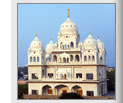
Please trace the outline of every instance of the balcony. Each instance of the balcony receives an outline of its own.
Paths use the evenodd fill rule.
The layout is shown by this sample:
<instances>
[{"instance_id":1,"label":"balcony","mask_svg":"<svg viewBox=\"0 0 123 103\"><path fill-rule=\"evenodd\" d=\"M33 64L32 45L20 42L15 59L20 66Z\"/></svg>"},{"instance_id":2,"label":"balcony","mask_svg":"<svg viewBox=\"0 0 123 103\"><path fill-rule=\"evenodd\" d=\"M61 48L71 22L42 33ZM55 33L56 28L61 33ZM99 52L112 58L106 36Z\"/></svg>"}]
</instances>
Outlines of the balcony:
<instances>
[{"instance_id":1,"label":"balcony","mask_svg":"<svg viewBox=\"0 0 123 103\"><path fill-rule=\"evenodd\" d=\"M81 78L68 78L64 79L50 78L41 78L40 80L38 79L33 79L26 81L29 82L59 82L57 83L64 82L68 82L66 83L71 82L75 82L78 83L76 82L86 83L91 82L92 83L96 83L94 82L98 83L100 81L96 80L84 80Z\"/></svg>"}]
</instances>

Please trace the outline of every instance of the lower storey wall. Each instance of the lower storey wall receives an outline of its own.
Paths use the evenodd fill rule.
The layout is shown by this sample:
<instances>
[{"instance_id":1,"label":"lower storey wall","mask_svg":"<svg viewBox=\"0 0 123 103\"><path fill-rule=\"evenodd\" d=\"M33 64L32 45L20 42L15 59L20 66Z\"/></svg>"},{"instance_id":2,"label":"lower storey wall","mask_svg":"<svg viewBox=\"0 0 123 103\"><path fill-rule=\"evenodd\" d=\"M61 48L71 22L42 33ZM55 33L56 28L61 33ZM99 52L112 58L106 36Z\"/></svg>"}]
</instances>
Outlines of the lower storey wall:
<instances>
[{"instance_id":1,"label":"lower storey wall","mask_svg":"<svg viewBox=\"0 0 123 103\"><path fill-rule=\"evenodd\" d=\"M83 96L100 96L106 94L107 92L106 85L107 87L106 83L98 83L100 84L94 83L28 83L28 94L30 95L34 94L41 95L59 95L64 92L64 93L69 92L75 92Z\"/></svg>"}]
</instances>

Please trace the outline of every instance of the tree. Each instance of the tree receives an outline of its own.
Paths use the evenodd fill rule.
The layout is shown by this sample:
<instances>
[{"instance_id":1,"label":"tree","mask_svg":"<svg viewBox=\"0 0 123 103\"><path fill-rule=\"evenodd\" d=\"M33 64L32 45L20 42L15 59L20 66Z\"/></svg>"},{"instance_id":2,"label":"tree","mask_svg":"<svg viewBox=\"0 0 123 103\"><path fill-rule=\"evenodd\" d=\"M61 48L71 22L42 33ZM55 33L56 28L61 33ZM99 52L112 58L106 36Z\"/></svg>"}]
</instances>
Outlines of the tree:
<instances>
[{"instance_id":1,"label":"tree","mask_svg":"<svg viewBox=\"0 0 123 103\"><path fill-rule=\"evenodd\" d=\"M18 85L18 99L23 99L23 94L28 94L28 85L26 84L21 84L23 85Z\"/></svg>"},{"instance_id":2,"label":"tree","mask_svg":"<svg viewBox=\"0 0 123 103\"><path fill-rule=\"evenodd\" d=\"M72 93L62 93L59 98L60 99L83 99L83 97L79 94L71 92Z\"/></svg>"},{"instance_id":3,"label":"tree","mask_svg":"<svg viewBox=\"0 0 123 103\"><path fill-rule=\"evenodd\" d=\"M18 79L23 78L23 75L28 75L28 67L24 66L26 67L18 67Z\"/></svg>"},{"instance_id":4,"label":"tree","mask_svg":"<svg viewBox=\"0 0 123 103\"><path fill-rule=\"evenodd\" d=\"M114 70L110 72L107 71L107 80L108 78L107 85L107 90L110 91L115 91L115 70Z\"/></svg>"}]
</instances>

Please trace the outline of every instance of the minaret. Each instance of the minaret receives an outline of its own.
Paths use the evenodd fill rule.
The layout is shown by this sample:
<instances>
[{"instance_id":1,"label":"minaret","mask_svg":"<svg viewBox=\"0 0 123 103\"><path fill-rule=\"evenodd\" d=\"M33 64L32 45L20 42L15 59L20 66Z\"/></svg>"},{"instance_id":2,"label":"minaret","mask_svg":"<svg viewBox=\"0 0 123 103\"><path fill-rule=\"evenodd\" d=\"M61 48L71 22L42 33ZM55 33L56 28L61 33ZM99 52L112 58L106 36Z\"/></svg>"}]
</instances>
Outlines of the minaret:
<instances>
[{"instance_id":1,"label":"minaret","mask_svg":"<svg viewBox=\"0 0 123 103\"><path fill-rule=\"evenodd\" d=\"M38 35L36 33L36 35L33 41L32 41L28 50L28 65L41 65L42 63L42 54L41 56L43 49L43 47L42 42L38 39Z\"/></svg>"}]
</instances>

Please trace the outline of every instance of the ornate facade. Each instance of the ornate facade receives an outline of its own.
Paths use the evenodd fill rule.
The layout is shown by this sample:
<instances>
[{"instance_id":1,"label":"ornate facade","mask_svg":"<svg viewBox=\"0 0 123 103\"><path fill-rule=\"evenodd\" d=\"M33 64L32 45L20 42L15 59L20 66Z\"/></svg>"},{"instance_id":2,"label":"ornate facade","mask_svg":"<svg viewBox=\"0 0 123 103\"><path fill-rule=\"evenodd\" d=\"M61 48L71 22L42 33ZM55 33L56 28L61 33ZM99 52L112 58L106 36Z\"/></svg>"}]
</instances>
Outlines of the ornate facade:
<instances>
[{"instance_id":1,"label":"ornate facade","mask_svg":"<svg viewBox=\"0 0 123 103\"><path fill-rule=\"evenodd\" d=\"M52 39L46 47L44 50L42 43L40 41L36 35L35 39L31 42L31 44L28 50L28 95L34 95L32 94L41 95L59 95L62 93L71 92L75 92L83 96L101 96L107 93L107 89L106 70L106 52L104 46L104 45L99 38L96 40L93 38L91 33L89 33L88 37L83 41L85 42L80 42L80 35L78 31L76 24L70 19L69 9L68 12L68 17L66 21L61 25L60 30L58 34L58 41L57 43L53 43Z\"/></svg>"}]
</instances>

